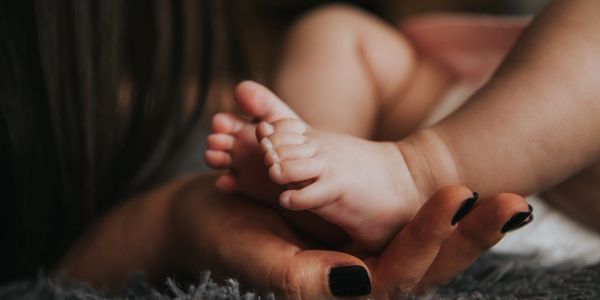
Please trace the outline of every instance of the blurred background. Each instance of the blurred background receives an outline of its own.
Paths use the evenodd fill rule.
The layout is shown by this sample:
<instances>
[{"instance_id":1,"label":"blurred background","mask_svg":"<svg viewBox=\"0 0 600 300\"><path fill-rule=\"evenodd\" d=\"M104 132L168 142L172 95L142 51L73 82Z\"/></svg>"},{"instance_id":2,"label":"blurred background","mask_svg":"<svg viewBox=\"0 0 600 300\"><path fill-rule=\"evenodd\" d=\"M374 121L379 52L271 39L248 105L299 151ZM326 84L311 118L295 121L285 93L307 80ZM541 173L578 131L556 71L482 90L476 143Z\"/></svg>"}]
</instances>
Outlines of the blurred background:
<instances>
[{"instance_id":1,"label":"blurred background","mask_svg":"<svg viewBox=\"0 0 600 300\"><path fill-rule=\"evenodd\" d=\"M418 1L400 0L352 0L338 1L316 0L249 0L247 1L227 1L225 9L231 18L231 24L235 43L239 50L233 58L243 76L248 76L256 80L263 81L277 58L278 48L287 30L299 16L316 7L330 3L345 3L354 5L369 11L387 21L396 25L404 19L413 15L439 11L445 11L511 15L534 14L550 1L546 0L422 0Z\"/></svg>"}]
</instances>

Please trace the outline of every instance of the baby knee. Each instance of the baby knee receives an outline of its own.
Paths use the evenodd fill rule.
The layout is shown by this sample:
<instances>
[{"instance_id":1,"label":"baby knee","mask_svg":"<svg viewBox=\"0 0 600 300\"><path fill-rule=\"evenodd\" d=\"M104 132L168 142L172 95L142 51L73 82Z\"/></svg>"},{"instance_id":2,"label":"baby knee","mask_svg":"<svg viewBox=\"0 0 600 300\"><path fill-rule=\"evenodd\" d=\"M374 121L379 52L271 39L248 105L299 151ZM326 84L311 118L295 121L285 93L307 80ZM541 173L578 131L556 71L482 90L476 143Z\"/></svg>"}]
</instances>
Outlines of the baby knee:
<instances>
[{"instance_id":1,"label":"baby knee","mask_svg":"<svg viewBox=\"0 0 600 300\"><path fill-rule=\"evenodd\" d=\"M297 21L290 32L292 39L308 35L312 38L328 38L324 41L329 41L334 42L341 37L347 38L353 36L353 33L357 31L357 24L369 19L368 14L356 7L346 4L327 4L316 8L308 12Z\"/></svg>"}]
</instances>

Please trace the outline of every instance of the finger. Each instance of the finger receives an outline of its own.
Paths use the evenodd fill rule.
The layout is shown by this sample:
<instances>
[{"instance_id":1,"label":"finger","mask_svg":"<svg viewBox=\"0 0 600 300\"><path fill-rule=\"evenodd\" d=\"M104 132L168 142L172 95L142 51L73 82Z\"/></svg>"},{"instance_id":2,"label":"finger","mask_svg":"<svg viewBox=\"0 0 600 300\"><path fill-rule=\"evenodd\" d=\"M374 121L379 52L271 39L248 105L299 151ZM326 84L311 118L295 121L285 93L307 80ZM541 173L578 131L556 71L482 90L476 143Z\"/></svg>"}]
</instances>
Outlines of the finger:
<instances>
[{"instance_id":1,"label":"finger","mask_svg":"<svg viewBox=\"0 0 600 300\"><path fill-rule=\"evenodd\" d=\"M386 248L375 264L375 277L383 285L382 289L386 290L392 295L398 295L411 291L421 279L436 257L441 246L457 227L452 224L456 214L464 214L464 210L460 207L474 195L467 187L457 186L450 186L441 189L424 204L409 224L404 227Z\"/></svg>"},{"instance_id":2,"label":"finger","mask_svg":"<svg viewBox=\"0 0 600 300\"><path fill-rule=\"evenodd\" d=\"M302 250L302 245L292 229L275 211L247 200L222 194L210 188L213 177L201 177L182 190L177 201L173 201L174 230L186 240L185 247L186 251L181 251L180 261L186 262L182 267L194 274L201 268L209 268L214 270L215 278L237 278L244 284L261 292L274 292L282 299L334 299L334 295L345 296L356 296L365 295L370 292L370 277L364 263L356 257L340 252L313 250Z\"/></svg>"},{"instance_id":3,"label":"finger","mask_svg":"<svg viewBox=\"0 0 600 300\"><path fill-rule=\"evenodd\" d=\"M239 279L250 286L266 292L272 292L284 299L333 299L337 296L360 296L369 294L371 290L371 282L368 270L361 260L353 256L341 252L318 250L305 250L301 249L295 237L287 225L273 212L263 207L259 207L249 202L242 203L232 203L231 207L225 207L226 211L243 211L244 213L231 218L230 221L220 221L221 226L225 222L225 228L231 233L219 232L229 237L221 240L217 261L225 265L219 269L235 270L235 274L228 274ZM261 217L261 222L256 222L257 217Z\"/></svg>"},{"instance_id":4,"label":"finger","mask_svg":"<svg viewBox=\"0 0 600 300\"><path fill-rule=\"evenodd\" d=\"M508 224L505 229L513 229L521 225L525 222L530 222L533 216L525 199L519 195L504 193L480 202L460 223L457 229L441 248L439 253L419 285L418 292L423 292L432 287L444 285L467 268L485 251L501 240L504 234L502 229Z\"/></svg>"},{"instance_id":5,"label":"finger","mask_svg":"<svg viewBox=\"0 0 600 300\"><path fill-rule=\"evenodd\" d=\"M365 296L371 293L371 281L367 267L360 259L345 253L321 250L304 250L291 255L283 256L270 274L270 282L276 284L270 289L278 292L285 299L317 299L328 298ZM266 252L267 259L274 260L273 253Z\"/></svg>"}]
</instances>

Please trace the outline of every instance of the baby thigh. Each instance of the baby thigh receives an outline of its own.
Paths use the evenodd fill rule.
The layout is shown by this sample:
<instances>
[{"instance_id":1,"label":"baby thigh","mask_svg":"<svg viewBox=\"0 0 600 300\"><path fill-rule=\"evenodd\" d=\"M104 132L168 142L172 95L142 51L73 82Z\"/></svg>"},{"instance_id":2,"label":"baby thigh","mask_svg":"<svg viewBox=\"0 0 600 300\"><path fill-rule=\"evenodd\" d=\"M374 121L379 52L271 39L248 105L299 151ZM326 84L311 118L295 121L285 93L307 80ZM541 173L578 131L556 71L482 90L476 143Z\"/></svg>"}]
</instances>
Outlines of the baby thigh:
<instances>
[{"instance_id":1,"label":"baby thigh","mask_svg":"<svg viewBox=\"0 0 600 300\"><path fill-rule=\"evenodd\" d=\"M393 27L374 16L351 6L341 5L328 5L315 10L302 17L291 30L283 50L280 62L274 75L274 90L303 118L310 124L318 128L352 135L364 138L374 138L378 117L387 103L404 89L415 68L415 54L409 42Z\"/></svg>"},{"instance_id":2,"label":"baby thigh","mask_svg":"<svg viewBox=\"0 0 600 300\"><path fill-rule=\"evenodd\" d=\"M432 14L413 17L403 22L399 30L410 40L418 55L417 63L409 84L399 93L390 99L379 120L378 139L400 139L418 128L433 125L460 107L479 87L483 85L500 64L518 37L530 21L530 17L497 17L457 14Z\"/></svg>"}]
</instances>

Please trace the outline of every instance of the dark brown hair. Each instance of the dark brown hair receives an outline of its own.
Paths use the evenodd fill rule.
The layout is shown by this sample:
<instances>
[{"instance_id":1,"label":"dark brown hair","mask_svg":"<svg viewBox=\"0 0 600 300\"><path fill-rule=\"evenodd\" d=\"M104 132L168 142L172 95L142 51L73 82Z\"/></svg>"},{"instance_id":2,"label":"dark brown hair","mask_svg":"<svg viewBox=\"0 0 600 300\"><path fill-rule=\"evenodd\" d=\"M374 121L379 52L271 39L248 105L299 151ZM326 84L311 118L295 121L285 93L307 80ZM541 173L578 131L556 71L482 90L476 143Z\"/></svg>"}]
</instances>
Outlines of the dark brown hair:
<instances>
[{"instance_id":1,"label":"dark brown hair","mask_svg":"<svg viewBox=\"0 0 600 300\"><path fill-rule=\"evenodd\" d=\"M214 29L220 17L213 1L121 0L23 0L19 1L2 1L0 5L0 203L0 282L32 274L38 269L50 267L79 235L100 216L120 201L152 184L160 170L201 112L211 77L219 61L215 56Z\"/></svg>"}]
</instances>

